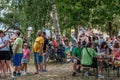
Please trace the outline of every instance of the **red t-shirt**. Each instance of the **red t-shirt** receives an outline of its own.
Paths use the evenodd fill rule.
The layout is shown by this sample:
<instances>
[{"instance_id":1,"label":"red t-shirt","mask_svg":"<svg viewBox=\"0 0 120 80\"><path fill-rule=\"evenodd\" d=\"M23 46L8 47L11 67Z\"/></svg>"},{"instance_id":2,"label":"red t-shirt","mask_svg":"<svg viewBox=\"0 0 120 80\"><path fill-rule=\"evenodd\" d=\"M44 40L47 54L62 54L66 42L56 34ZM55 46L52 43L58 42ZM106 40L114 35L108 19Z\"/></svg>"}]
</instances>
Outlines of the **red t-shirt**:
<instances>
[{"instance_id":1,"label":"red t-shirt","mask_svg":"<svg viewBox=\"0 0 120 80\"><path fill-rule=\"evenodd\" d=\"M57 41L55 39L53 43L54 44L54 48L58 47L57 46Z\"/></svg>"}]
</instances>

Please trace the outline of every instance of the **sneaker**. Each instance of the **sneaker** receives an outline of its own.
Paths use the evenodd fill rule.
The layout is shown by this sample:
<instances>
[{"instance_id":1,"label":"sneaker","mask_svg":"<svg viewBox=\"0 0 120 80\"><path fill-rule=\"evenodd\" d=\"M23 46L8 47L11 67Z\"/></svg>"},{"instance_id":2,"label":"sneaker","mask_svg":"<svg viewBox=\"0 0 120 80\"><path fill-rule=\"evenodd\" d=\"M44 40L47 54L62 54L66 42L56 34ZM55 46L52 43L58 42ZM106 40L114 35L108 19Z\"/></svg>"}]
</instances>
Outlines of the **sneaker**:
<instances>
[{"instance_id":1,"label":"sneaker","mask_svg":"<svg viewBox=\"0 0 120 80\"><path fill-rule=\"evenodd\" d=\"M20 74L24 76L28 74L26 72L22 72L22 73Z\"/></svg>"},{"instance_id":2,"label":"sneaker","mask_svg":"<svg viewBox=\"0 0 120 80\"><path fill-rule=\"evenodd\" d=\"M18 75L17 74L14 70L13 75L14 76Z\"/></svg>"},{"instance_id":3,"label":"sneaker","mask_svg":"<svg viewBox=\"0 0 120 80\"><path fill-rule=\"evenodd\" d=\"M44 72L44 69L41 71Z\"/></svg>"},{"instance_id":4,"label":"sneaker","mask_svg":"<svg viewBox=\"0 0 120 80\"><path fill-rule=\"evenodd\" d=\"M12 75L11 78L15 78L16 77Z\"/></svg>"},{"instance_id":5,"label":"sneaker","mask_svg":"<svg viewBox=\"0 0 120 80\"><path fill-rule=\"evenodd\" d=\"M104 78L104 76L99 74L98 77L99 78Z\"/></svg>"},{"instance_id":6,"label":"sneaker","mask_svg":"<svg viewBox=\"0 0 120 80\"><path fill-rule=\"evenodd\" d=\"M21 73L16 73L16 76L19 76L17 77L21 76Z\"/></svg>"},{"instance_id":7,"label":"sneaker","mask_svg":"<svg viewBox=\"0 0 120 80\"><path fill-rule=\"evenodd\" d=\"M73 72L72 76L76 76L76 72Z\"/></svg>"},{"instance_id":8,"label":"sneaker","mask_svg":"<svg viewBox=\"0 0 120 80\"><path fill-rule=\"evenodd\" d=\"M21 71L21 75L24 75L24 71Z\"/></svg>"},{"instance_id":9,"label":"sneaker","mask_svg":"<svg viewBox=\"0 0 120 80\"><path fill-rule=\"evenodd\" d=\"M47 72L46 68L45 70L44 68L44 72Z\"/></svg>"},{"instance_id":10,"label":"sneaker","mask_svg":"<svg viewBox=\"0 0 120 80\"><path fill-rule=\"evenodd\" d=\"M43 69L42 72L47 72L47 70L45 69Z\"/></svg>"},{"instance_id":11,"label":"sneaker","mask_svg":"<svg viewBox=\"0 0 120 80\"><path fill-rule=\"evenodd\" d=\"M24 75L27 75L26 71L25 73L24 71Z\"/></svg>"}]
</instances>

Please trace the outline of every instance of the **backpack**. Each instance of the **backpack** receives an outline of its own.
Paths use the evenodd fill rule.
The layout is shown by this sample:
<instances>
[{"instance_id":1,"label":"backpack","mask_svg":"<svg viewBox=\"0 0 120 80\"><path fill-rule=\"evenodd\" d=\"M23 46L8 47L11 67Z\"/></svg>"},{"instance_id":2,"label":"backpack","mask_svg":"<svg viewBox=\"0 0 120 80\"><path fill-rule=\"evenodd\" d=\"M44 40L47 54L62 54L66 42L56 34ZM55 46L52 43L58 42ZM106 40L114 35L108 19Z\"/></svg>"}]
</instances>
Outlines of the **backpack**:
<instances>
[{"instance_id":1,"label":"backpack","mask_svg":"<svg viewBox=\"0 0 120 80\"><path fill-rule=\"evenodd\" d=\"M97 58L93 57L92 56L89 52L87 48L86 49L86 50L89 56L91 57L92 61L91 67L93 68L97 68L98 67L98 63Z\"/></svg>"},{"instance_id":2,"label":"backpack","mask_svg":"<svg viewBox=\"0 0 120 80\"><path fill-rule=\"evenodd\" d=\"M57 49L57 55L60 57L65 57L65 48L60 46L58 46Z\"/></svg>"}]
</instances>

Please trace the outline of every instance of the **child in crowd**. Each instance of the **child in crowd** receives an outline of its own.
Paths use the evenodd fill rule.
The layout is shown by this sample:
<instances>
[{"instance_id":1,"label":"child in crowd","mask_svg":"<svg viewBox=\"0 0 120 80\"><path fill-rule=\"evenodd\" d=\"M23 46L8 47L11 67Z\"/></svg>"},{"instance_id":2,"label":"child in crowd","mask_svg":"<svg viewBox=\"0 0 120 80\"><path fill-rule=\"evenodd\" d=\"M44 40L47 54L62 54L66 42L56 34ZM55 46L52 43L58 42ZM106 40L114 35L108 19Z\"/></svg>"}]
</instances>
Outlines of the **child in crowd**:
<instances>
[{"instance_id":1,"label":"child in crowd","mask_svg":"<svg viewBox=\"0 0 120 80\"><path fill-rule=\"evenodd\" d=\"M116 60L120 60L120 47L119 42L116 41L113 46L113 56L115 59Z\"/></svg>"},{"instance_id":2,"label":"child in crowd","mask_svg":"<svg viewBox=\"0 0 120 80\"><path fill-rule=\"evenodd\" d=\"M29 62L30 56L30 48L29 50L28 45L29 44L25 43L23 45L22 53L23 51L23 56L21 61L22 67L21 66L22 71L22 75L26 75L27 73L27 63Z\"/></svg>"}]
</instances>

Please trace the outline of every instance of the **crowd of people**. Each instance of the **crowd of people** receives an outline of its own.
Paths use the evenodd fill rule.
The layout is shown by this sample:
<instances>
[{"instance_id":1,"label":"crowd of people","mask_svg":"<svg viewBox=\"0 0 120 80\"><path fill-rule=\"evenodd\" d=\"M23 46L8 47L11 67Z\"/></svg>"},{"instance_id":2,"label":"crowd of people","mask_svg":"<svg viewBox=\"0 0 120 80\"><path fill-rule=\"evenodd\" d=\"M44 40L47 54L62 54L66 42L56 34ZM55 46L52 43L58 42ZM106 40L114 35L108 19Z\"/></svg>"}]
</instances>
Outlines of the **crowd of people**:
<instances>
[{"instance_id":1,"label":"crowd of people","mask_svg":"<svg viewBox=\"0 0 120 80\"><path fill-rule=\"evenodd\" d=\"M31 50L29 47L29 43L22 38L21 36L21 32L19 31L13 32L15 33L11 36L7 35L4 31L0 30L0 70L1 76L4 80L8 74L9 72L12 80L13 78L14 80L14 77L23 75L27 75L27 65L30 60L30 56L33 51L34 55L34 61L36 70L35 74L40 74L42 72L47 72L46 67L47 67L46 60L48 52L49 43L47 38L46 37L46 33L41 31L41 30L38 31L37 36L37 37Z\"/></svg>"},{"instance_id":2,"label":"crowd of people","mask_svg":"<svg viewBox=\"0 0 120 80\"><path fill-rule=\"evenodd\" d=\"M73 65L73 72L72 76L76 76L76 73L79 72L81 67L81 71L83 75L84 77L84 75L88 77L91 75L90 70L91 67L99 69L98 70L98 78L104 78L104 76L102 74L102 66L106 66L106 67L110 66L114 69L115 67L116 66L112 66L110 65L112 64L116 61L118 61L119 63L120 57L120 44L119 40L120 38L119 34L117 37L108 38L104 38L103 35L100 35L92 33L90 36L89 34L89 36L84 33L80 36L80 39L77 44L77 45L71 52L73 59L72 57ZM109 58L109 60L100 60L101 57L101 59L104 58ZM84 69L83 69L84 67L88 67ZM93 61L94 58L94 63Z\"/></svg>"},{"instance_id":3,"label":"crowd of people","mask_svg":"<svg viewBox=\"0 0 120 80\"><path fill-rule=\"evenodd\" d=\"M30 60L31 53L33 53L34 57L34 61L35 69L36 69L35 74L42 74L43 72L47 72L47 59L48 57L51 58L59 59L60 62L61 57L63 58L67 58L67 54L68 56L70 53L71 59L71 60L73 63L73 71L72 76L76 76L77 72L81 72L87 76L91 75L90 74L90 70L89 68L85 69L82 69L83 65L85 67L92 67L92 66L93 62L93 57L95 58L106 57L110 57L112 56L111 62L115 61L116 60L120 61L120 36L116 37L108 38L103 38L103 35L96 34L92 33L88 35L84 33L81 34L78 41L73 41L77 44L74 44L65 37L62 38L60 44L57 43L56 39L49 38L49 40L46 36L46 33L38 29L37 36L32 47L32 49L29 48L29 44L28 41L24 41L22 37L21 39L21 32L19 31L14 32L14 37L9 37L11 36L6 35L4 31L0 30L0 73L2 74L0 74L2 78L6 78L6 75L7 77L9 72L10 74L12 79L14 79L14 77L23 75L27 75L27 65ZM98 61L99 64L97 66L98 70L98 78L104 78L104 76L102 74L102 65L103 61L99 60ZM58 55L57 58L56 57L55 55ZM96 65L93 66L94 68ZM106 62L105 60L104 62ZM52 57L51 56L52 54Z\"/></svg>"}]
</instances>

